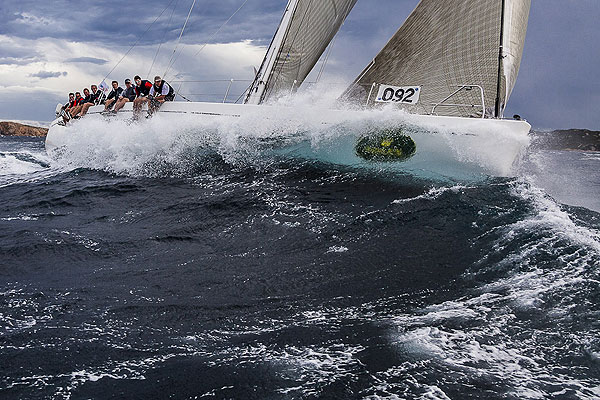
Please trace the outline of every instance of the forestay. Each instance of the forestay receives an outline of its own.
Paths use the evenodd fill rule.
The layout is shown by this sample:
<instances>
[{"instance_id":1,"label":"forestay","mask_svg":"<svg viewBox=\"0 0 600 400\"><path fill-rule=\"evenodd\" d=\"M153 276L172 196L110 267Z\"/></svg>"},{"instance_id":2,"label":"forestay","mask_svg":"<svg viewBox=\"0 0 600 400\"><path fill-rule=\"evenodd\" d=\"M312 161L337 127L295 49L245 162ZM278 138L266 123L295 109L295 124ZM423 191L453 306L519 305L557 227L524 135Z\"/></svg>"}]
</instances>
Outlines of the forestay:
<instances>
[{"instance_id":1,"label":"forestay","mask_svg":"<svg viewBox=\"0 0 600 400\"><path fill-rule=\"evenodd\" d=\"M282 21L246 99L247 103L258 104L282 94L289 93L300 86L317 62L337 32L357 0L290 0L288 4Z\"/></svg>"},{"instance_id":2,"label":"forestay","mask_svg":"<svg viewBox=\"0 0 600 400\"><path fill-rule=\"evenodd\" d=\"M481 117L483 113L481 86L486 116L501 116L515 83L523 50L531 0L458 0L454 1L422 0L392 38L343 95L344 99L370 104L386 102L394 102L411 112L429 114L437 103L436 114L444 115ZM452 97L447 98L464 85L473 85L471 90L462 90ZM495 115L496 102L498 102L499 115ZM419 96L413 95L407 99L408 95L416 91Z\"/></svg>"}]
</instances>

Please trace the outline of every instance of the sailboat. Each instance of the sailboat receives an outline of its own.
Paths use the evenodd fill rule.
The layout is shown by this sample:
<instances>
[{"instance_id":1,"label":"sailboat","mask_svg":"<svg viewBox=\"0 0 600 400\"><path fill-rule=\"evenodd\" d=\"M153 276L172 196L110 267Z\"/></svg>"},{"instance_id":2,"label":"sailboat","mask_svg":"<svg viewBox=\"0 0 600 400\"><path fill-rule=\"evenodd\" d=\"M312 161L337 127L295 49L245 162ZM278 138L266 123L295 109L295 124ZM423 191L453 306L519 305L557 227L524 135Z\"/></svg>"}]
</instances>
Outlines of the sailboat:
<instances>
[{"instance_id":1,"label":"sailboat","mask_svg":"<svg viewBox=\"0 0 600 400\"><path fill-rule=\"evenodd\" d=\"M312 115L314 125L335 127L364 114L370 122L362 132L353 132L349 140L341 140L335 155L329 152L327 161L347 164L370 163L386 163L404 168L416 163L424 169L433 158L438 161L452 153L454 159L468 164L474 161L494 159L493 167L485 172L495 175L510 175L513 164L528 144L529 123L519 118L504 119L504 109L515 85L523 51L531 0L421 0L396 33L344 92L335 108L315 111ZM185 115L204 121L208 119L262 118L292 118L295 112L275 100L296 92L313 69L341 27L358 0L289 0L278 28L242 104L178 101L165 103L155 118L174 119ZM52 123L46 139L46 148L49 152L68 145L70 126L62 126L60 117ZM85 118L102 118L103 105L90 108ZM133 111L129 102L123 110L125 115ZM311 150L304 148L304 155L310 156Z\"/></svg>"}]
</instances>

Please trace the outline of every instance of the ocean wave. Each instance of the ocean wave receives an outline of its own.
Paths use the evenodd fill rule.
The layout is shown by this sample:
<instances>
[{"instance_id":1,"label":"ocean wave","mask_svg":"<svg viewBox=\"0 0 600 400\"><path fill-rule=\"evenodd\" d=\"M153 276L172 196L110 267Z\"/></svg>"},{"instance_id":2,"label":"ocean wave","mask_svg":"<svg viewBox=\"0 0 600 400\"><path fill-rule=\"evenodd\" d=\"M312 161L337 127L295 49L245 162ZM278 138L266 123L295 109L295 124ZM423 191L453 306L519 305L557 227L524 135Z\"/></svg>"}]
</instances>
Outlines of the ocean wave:
<instances>
[{"instance_id":1,"label":"ocean wave","mask_svg":"<svg viewBox=\"0 0 600 400\"><path fill-rule=\"evenodd\" d=\"M33 150L9 151L0 152L0 187L2 187L18 183L34 182L45 179L61 172L55 169L51 168L51 160L45 152L41 151L37 151Z\"/></svg>"},{"instance_id":2,"label":"ocean wave","mask_svg":"<svg viewBox=\"0 0 600 400\"><path fill-rule=\"evenodd\" d=\"M578 398L591 399L599 397L598 382L589 374L581 374L569 369L571 360L590 357L597 348L598 328L583 322L595 318L600 309L586 299L587 294L600 292L600 233L598 229L577 224L572 216L545 193L524 180L516 180L509 185L510 193L523 205L509 213L525 213L523 217L512 223L497 226L475 240L475 246L481 246L484 255L464 277L470 281L481 282L469 295L396 316L390 320L395 327L390 334L390 340L399 350L426 363L426 368L448 376L453 380L469 386L479 386L487 382L495 387L494 392L527 399L539 399L567 392ZM387 380L394 380L399 372L393 368L383 374Z\"/></svg>"}]
</instances>

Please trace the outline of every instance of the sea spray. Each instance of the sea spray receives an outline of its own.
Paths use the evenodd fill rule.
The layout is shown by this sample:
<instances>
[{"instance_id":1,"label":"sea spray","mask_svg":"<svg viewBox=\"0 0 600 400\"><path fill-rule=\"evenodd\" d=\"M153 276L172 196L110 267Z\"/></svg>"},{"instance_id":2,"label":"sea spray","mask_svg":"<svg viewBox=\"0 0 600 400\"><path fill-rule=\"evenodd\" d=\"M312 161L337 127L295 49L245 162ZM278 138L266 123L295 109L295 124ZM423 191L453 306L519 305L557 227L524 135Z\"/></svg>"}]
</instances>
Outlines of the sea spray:
<instances>
[{"instance_id":1,"label":"sea spray","mask_svg":"<svg viewBox=\"0 0 600 400\"><path fill-rule=\"evenodd\" d=\"M332 102L317 101L318 107L311 104L312 97L307 94L295 100L281 99L276 108L267 106L255 108L230 117L181 115L176 118L167 113L159 113L150 120L130 121L125 115L106 119L98 116L91 116L75 122L69 126L51 131L52 142L62 144L51 154L62 165L100 169L117 173L144 174L152 160L175 161L182 152L187 160L191 150L197 150L201 158L205 151L217 153L225 162L234 165L268 165L274 156L303 159L311 159L333 164L355 166L361 168L402 172L445 179L478 179L486 175L510 175L512 170L513 154L527 147L528 138L522 138L484 121L471 120L469 129L459 132L445 126L422 121L417 117L390 107L362 112L354 109L334 110ZM383 131L387 129L402 131L417 143L415 155L408 160L393 162L372 162L357 155L356 147L361 138L370 132Z\"/></svg>"}]
</instances>

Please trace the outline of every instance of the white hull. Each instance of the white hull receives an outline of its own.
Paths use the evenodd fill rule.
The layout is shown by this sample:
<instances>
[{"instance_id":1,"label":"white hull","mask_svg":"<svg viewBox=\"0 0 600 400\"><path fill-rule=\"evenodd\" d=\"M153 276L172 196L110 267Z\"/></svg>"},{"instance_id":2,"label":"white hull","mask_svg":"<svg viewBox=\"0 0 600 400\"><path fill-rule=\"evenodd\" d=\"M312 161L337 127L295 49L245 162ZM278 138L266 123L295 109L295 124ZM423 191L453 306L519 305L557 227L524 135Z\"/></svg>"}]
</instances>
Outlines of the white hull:
<instances>
[{"instance_id":1,"label":"white hull","mask_svg":"<svg viewBox=\"0 0 600 400\"><path fill-rule=\"evenodd\" d=\"M153 118L148 120L144 118L134 124L139 131L160 130L160 140L169 146L182 131L196 130L200 136L205 129L243 132L237 139L278 142L270 150L275 153L315 159L336 164L355 165L420 173L430 171L435 175L460 178L479 174L489 176L512 176L514 165L529 143L528 134L531 125L524 121L467 118L405 114L396 110L335 110L306 106L283 107L279 106L186 102L166 102ZM97 151L97 147L116 149L123 144L129 130L123 122L133 116L130 103L114 117L105 117L100 114L104 106L91 107L87 116L65 126L58 124L58 119L51 124L46 140L46 148L49 153L58 148L78 147L77 151ZM410 160L402 162L373 163L365 161L355 154L354 147L359 136L374 129L405 125L417 146L417 152ZM105 135L99 125L111 136L103 142L98 139L97 135ZM82 131L93 130L94 140L84 137ZM88 140L86 150L80 146ZM152 140L150 136L145 136L145 140ZM114 128L124 133L113 132ZM226 141L233 140L230 134ZM120 125L112 124L120 120Z\"/></svg>"}]
</instances>

